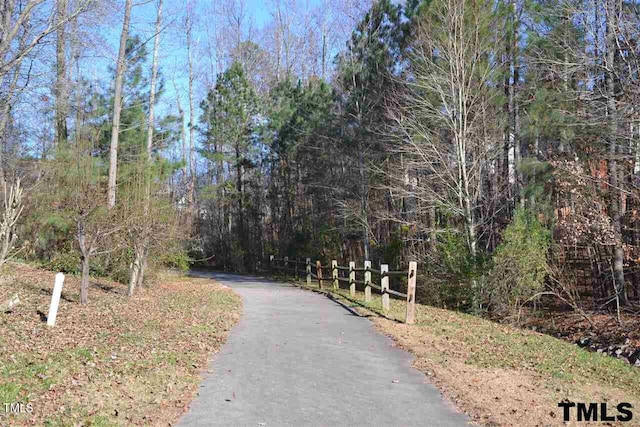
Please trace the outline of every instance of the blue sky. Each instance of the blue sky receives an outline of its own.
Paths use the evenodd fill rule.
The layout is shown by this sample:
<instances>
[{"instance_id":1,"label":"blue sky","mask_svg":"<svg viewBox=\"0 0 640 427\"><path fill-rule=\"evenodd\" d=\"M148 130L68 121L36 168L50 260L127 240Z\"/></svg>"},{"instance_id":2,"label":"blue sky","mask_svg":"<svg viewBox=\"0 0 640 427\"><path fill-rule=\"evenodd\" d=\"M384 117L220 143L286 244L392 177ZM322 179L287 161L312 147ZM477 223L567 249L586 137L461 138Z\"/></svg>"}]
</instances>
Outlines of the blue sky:
<instances>
[{"instance_id":1,"label":"blue sky","mask_svg":"<svg viewBox=\"0 0 640 427\"><path fill-rule=\"evenodd\" d=\"M184 31L181 26L185 17L186 0L164 0L163 24L168 26L161 35L160 66L165 85L165 92L157 105L157 113L160 117L169 114L177 114L177 100L178 95L186 116L185 121L189 122L187 50ZM206 28L215 31L215 16L211 11L213 7L220 6L222 2L214 0L195 0L196 9L193 34L194 42L200 47L196 48L195 63L197 76L195 84L195 112L199 115L199 104L206 94L207 82L211 82L212 74L208 56L197 52L206 50L208 34ZM105 82L110 82L112 78L108 69L114 65L119 42L122 22L124 0L119 0L110 23L105 23L102 36L107 44L102 48L103 54L102 58L95 61L88 61L84 64L86 70ZM144 40L148 40L147 48L151 59L157 0L152 0L145 4L143 0L138 0L139 5L134 1L131 23L130 35L138 35ZM254 30L258 31L271 20L270 0L245 0L246 12ZM321 4L323 0L298 0L297 5L304 10L312 9ZM216 68L215 72L222 71Z\"/></svg>"}]
</instances>

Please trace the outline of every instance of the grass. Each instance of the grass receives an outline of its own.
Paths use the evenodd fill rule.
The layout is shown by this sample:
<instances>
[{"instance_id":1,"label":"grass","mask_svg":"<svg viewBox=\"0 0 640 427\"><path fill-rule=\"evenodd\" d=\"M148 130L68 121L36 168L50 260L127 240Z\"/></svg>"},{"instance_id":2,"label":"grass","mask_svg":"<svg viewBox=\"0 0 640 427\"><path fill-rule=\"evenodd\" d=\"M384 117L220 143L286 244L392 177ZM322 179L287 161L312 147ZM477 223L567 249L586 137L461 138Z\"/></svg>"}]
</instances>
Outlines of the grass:
<instances>
[{"instance_id":1,"label":"grass","mask_svg":"<svg viewBox=\"0 0 640 427\"><path fill-rule=\"evenodd\" d=\"M358 292L351 298L347 289L328 290L324 290L361 313L369 316L379 330L393 338L397 344L415 354L414 366L427 374L452 401L471 415L475 421L483 425L528 426L564 425L557 403L565 399L577 402L612 402L614 407L618 402L631 402L636 410L636 417L640 416L640 370L621 360L582 349L577 346L551 336L496 323L479 317L417 304L415 325L403 325L406 306L405 300L392 299L389 313L382 313L380 295L374 295L371 303L363 303L364 293ZM310 288L317 291L315 282Z\"/></svg>"},{"instance_id":2,"label":"grass","mask_svg":"<svg viewBox=\"0 0 640 427\"><path fill-rule=\"evenodd\" d=\"M241 299L230 290L208 280L166 275L154 285L142 290L133 298L126 297L126 286L110 282L92 283L89 306L78 305L78 279L68 275L66 279L56 325L49 329L41 318L48 310L54 273L19 264L11 264L0 276L0 297L18 292L21 302L12 312L0 315L0 404L16 402L33 404L33 413L7 414L0 410L0 425L93 426L135 425L167 425L178 418L194 395L202 372L212 354L220 348L229 330L239 319Z\"/></svg>"}]
</instances>

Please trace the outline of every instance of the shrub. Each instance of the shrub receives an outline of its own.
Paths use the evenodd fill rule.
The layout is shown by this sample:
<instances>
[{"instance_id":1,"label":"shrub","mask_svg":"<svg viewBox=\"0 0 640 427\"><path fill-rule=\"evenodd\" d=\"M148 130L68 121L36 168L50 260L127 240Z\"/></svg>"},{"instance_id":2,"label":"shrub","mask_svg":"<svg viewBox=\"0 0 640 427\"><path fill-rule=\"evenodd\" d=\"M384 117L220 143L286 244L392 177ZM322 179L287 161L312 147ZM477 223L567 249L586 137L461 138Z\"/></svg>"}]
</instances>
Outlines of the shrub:
<instances>
[{"instance_id":1,"label":"shrub","mask_svg":"<svg viewBox=\"0 0 640 427\"><path fill-rule=\"evenodd\" d=\"M186 250L180 245L173 245L162 252L162 254L159 258L159 262L163 265L168 268L176 269L185 273L189 268L191 264L192 260Z\"/></svg>"},{"instance_id":2,"label":"shrub","mask_svg":"<svg viewBox=\"0 0 640 427\"><path fill-rule=\"evenodd\" d=\"M493 265L488 277L487 289L489 296L489 306L494 312L516 314L524 304L543 289L545 278L548 272L548 262L547 257L550 245L550 232L541 223L535 215L523 208L519 208L515 211L513 220L504 231L502 242L496 250L493 257Z\"/></svg>"},{"instance_id":3,"label":"shrub","mask_svg":"<svg viewBox=\"0 0 640 427\"><path fill-rule=\"evenodd\" d=\"M68 251L56 252L50 260L45 264L45 268L51 270L68 274L76 274L80 272L80 256L78 252L79 251L67 250Z\"/></svg>"},{"instance_id":4,"label":"shrub","mask_svg":"<svg viewBox=\"0 0 640 427\"><path fill-rule=\"evenodd\" d=\"M481 308L481 285L486 263L484 253L473 258L463 234L448 229L438 234L437 255L433 266L427 274L436 283L430 286L437 289L438 297L432 299L441 301L442 306L470 312L475 312Z\"/></svg>"}]
</instances>

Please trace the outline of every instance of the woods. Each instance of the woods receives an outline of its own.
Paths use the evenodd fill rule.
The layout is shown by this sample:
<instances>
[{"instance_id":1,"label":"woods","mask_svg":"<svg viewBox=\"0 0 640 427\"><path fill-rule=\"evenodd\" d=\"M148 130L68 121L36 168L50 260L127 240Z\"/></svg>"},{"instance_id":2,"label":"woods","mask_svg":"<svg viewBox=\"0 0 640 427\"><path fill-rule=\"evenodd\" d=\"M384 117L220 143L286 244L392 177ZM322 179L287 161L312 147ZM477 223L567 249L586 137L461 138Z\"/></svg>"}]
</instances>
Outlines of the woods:
<instances>
[{"instance_id":1,"label":"woods","mask_svg":"<svg viewBox=\"0 0 640 427\"><path fill-rule=\"evenodd\" d=\"M290 0L269 0L261 10L259 23L245 2L156 1L144 3L67 0L9 1L2 7L1 125L3 194L2 261L11 256L81 276L81 302L88 303L89 274L108 276L125 283L133 296L159 265L186 268L195 261L229 271L250 271L265 265L270 255L336 260L345 265L353 259L388 262L391 268L416 260L422 272L417 295L433 305L512 319L528 307L567 305L580 310L633 311L640 299L638 198L640 135L636 108L639 10L636 3L616 0L591 1L447 0L396 2L381 0L369 2L335 1L306 5Z\"/></svg>"}]
</instances>

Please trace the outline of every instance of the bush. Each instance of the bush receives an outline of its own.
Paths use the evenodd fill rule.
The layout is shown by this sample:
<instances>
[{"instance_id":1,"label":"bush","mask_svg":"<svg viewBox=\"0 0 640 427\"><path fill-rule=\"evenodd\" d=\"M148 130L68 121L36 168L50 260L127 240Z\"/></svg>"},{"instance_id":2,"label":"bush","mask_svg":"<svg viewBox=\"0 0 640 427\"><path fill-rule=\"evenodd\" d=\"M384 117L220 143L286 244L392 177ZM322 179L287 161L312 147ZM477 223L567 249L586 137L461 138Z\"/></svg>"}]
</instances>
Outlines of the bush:
<instances>
[{"instance_id":1,"label":"bush","mask_svg":"<svg viewBox=\"0 0 640 427\"><path fill-rule=\"evenodd\" d=\"M168 268L176 269L180 271L185 272L189 269L192 261L187 252L183 247L177 245L164 250L158 261L163 265Z\"/></svg>"},{"instance_id":2,"label":"bush","mask_svg":"<svg viewBox=\"0 0 640 427\"><path fill-rule=\"evenodd\" d=\"M44 266L46 269L64 273L69 274L76 274L80 272L80 256L78 251L69 251L56 252L53 256Z\"/></svg>"},{"instance_id":3,"label":"bush","mask_svg":"<svg viewBox=\"0 0 640 427\"><path fill-rule=\"evenodd\" d=\"M479 285L482 281L486 263L484 253L474 257L471 254L463 234L450 230L446 230L438 235L437 250L437 256L433 268L427 274L435 283L430 285L430 289L437 289L437 298L432 295L432 300L440 300L442 307L471 312L475 312L480 308L481 294Z\"/></svg>"},{"instance_id":4,"label":"bush","mask_svg":"<svg viewBox=\"0 0 640 427\"><path fill-rule=\"evenodd\" d=\"M507 312L512 315L518 312L522 305L543 289L545 278L548 272L548 262L547 257L550 245L550 232L541 223L535 215L525 209L520 208L515 211L511 224L505 229L502 242L496 250L493 257L493 265L488 277L487 289L489 296L489 305L492 310L499 313Z\"/></svg>"}]
</instances>

